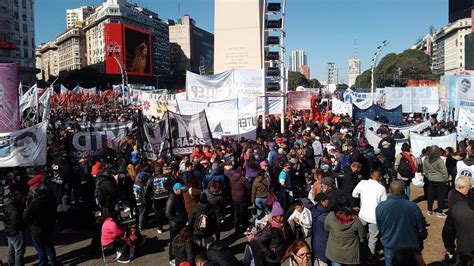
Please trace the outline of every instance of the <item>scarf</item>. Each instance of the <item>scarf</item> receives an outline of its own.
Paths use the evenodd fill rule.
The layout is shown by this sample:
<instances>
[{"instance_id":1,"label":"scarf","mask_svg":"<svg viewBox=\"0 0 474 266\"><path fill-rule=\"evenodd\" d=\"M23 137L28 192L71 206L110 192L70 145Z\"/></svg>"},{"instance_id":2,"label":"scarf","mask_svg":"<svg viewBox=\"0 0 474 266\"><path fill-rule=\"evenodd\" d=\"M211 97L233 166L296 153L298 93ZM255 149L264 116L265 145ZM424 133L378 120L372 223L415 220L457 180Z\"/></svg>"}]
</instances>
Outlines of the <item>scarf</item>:
<instances>
[{"instance_id":1,"label":"scarf","mask_svg":"<svg viewBox=\"0 0 474 266\"><path fill-rule=\"evenodd\" d=\"M406 158L410 164L411 169L413 176L416 172L416 166L414 161L411 155L407 152L402 152L402 156Z\"/></svg>"}]
</instances>

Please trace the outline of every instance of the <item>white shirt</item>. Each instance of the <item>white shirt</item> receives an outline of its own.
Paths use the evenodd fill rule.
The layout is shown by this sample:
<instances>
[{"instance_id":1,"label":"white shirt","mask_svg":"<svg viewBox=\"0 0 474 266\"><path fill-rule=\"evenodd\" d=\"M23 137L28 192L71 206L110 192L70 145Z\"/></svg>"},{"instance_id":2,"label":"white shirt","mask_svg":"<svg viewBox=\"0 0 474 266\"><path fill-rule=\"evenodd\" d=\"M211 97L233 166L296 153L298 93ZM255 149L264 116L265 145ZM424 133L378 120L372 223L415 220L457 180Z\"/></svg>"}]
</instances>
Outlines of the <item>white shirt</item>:
<instances>
[{"instance_id":1,"label":"white shirt","mask_svg":"<svg viewBox=\"0 0 474 266\"><path fill-rule=\"evenodd\" d=\"M368 180L361 180L355 188L352 193L353 198L357 198L360 196L361 205L359 215L360 218L369 223L376 224L376 219L375 210L379 203L386 200L387 196L386 192L385 187L378 182L372 179Z\"/></svg>"},{"instance_id":2,"label":"white shirt","mask_svg":"<svg viewBox=\"0 0 474 266\"><path fill-rule=\"evenodd\" d=\"M314 140L313 144L312 142L312 147L314 152L314 156L322 156L323 152L323 148L321 142L317 140Z\"/></svg>"},{"instance_id":3,"label":"white shirt","mask_svg":"<svg viewBox=\"0 0 474 266\"><path fill-rule=\"evenodd\" d=\"M299 212L295 209L288 219L289 221L294 219L297 218L303 230L305 237L309 236L311 231L312 225L312 217L311 212L308 208L304 207L303 211L301 213Z\"/></svg>"}]
</instances>

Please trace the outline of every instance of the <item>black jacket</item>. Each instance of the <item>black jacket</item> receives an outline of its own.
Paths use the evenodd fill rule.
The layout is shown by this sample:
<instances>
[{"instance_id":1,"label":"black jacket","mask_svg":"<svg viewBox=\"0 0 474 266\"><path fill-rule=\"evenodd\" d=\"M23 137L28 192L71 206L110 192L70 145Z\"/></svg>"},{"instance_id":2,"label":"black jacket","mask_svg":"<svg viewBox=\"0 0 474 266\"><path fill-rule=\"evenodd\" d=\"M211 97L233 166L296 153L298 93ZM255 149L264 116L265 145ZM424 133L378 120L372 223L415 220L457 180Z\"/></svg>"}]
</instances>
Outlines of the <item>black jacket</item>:
<instances>
[{"instance_id":1,"label":"black jacket","mask_svg":"<svg viewBox=\"0 0 474 266\"><path fill-rule=\"evenodd\" d=\"M206 255L210 261L211 261L218 264L216 265L225 266L231 266L240 265L238 260L235 257L230 251L228 246L222 241L214 241L209 247L207 253L206 251Z\"/></svg>"},{"instance_id":2,"label":"black jacket","mask_svg":"<svg viewBox=\"0 0 474 266\"><path fill-rule=\"evenodd\" d=\"M354 199L352 197L352 192L359 181L357 175L353 173L351 169L349 168L345 170L344 169L344 174L341 181L342 181L341 187L345 200L349 201L352 207L356 207L356 203Z\"/></svg>"},{"instance_id":3,"label":"black jacket","mask_svg":"<svg viewBox=\"0 0 474 266\"><path fill-rule=\"evenodd\" d=\"M6 236L13 236L25 229L25 224L23 219L24 205L21 200L12 201L8 200L6 203L4 213L4 225L5 229L4 230Z\"/></svg>"},{"instance_id":4,"label":"black jacket","mask_svg":"<svg viewBox=\"0 0 474 266\"><path fill-rule=\"evenodd\" d=\"M97 179L97 185L101 190L104 196L104 201L101 206L105 208L109 208L113 209L117 203L118 197L118 186L113 177L103 175L99 175Z\"/></svg>"},{"instance_id":5,"label":"black jacket","mask_svg":"<svg viewBox=\"0 0 474 266\"><path fill-rule=\"evenodd\" d=\"M184 200L182 196L178 196L173 192L171 192L166 204L165 214L168 219L169 219L170 224L178 225L182 225L186 224L188 217L185 207Z\"/></svg>"},{"instance_id":6,"label":"black jacket","mask_svg":"<svg viewBox=\"0 0 474 266\"><path fill-rule=\"evenodd\" d=\"M328 196L329 204L329 208L332 212L333 211L337 204L338 200L340 200L340 198L344 197L344 194L342 190L338 188L332 188L328 190L324 193Z\"/></svg>"},{"instance_id":7,"label":"black jacket","mask_svg":"<svg viewBox=\"0 0 474 266\"><path fill-rule=\"evenodd\" d=\"M24 215L25 221L30 227L32 233L37 234L52 234L53 232L57 214L56 209L56 199L52 195L51 190L42 190L29 204L26 209Z\"/></svg>"},{"instance_id":8,"label":"black jacket","mask_svg":"<svg viewBox=\"0 0 474 266\"><path fill-rule=\"evenodd\" d=\"M471 195L470 201L460 201L454 205L448 214L442 233L443 242L446 249L451 252L457 251L459 253L465 255L470 255L474 254L474 232L471 227L474 223L474 200Z\"/></svg>"},{"instance_id":9,"label":"black jacket","mask_svg":"<svg viewBox=\"0 0 474 266\"><path fill-rule=\"evenodd\" d=\"M284 235L279 229L268 226L264 230L258 241L258 247L262 253L265 257L266 265L280 265L279 263L283 257L286 250L293 240L293 235L290 228L285 224L284 228L283 226Z\"/></svg>"},{"instance_id":10,"label":"black jacket","mask_svg":"<svg viewBox=\"0 0 474 266\"><path fill-rule=\"evenodd\" d=\"M192 214L189 219L189 224L193 229L193 234L202 238L210 236L216 232L217 228L217 219L214 208L211 204L207 203L198 203L193 210ZM207 223L206 230L199 230L198 227L199 222L199 218L202 214L207 215Z\"/></svg>"}]
</instances>

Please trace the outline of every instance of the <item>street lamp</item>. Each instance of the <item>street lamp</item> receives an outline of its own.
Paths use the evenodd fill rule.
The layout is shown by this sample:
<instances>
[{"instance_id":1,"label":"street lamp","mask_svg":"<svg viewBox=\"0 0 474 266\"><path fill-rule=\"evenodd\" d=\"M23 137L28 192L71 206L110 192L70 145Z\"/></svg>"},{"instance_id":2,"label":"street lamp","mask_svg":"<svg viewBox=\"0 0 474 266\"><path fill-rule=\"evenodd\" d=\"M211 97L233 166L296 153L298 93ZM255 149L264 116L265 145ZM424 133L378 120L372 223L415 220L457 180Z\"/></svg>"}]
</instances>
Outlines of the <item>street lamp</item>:
<instances>
[{"instance_id":1,"label":"street lamp","mask_svg":"<svg viewBox=\"0 0 474 266\"><path fill-rule=\"evenodd\" d=\"M384 40L380 46L378 46L376 51L374 54L374 58L372 59L371 72L371 86L372 100L374 104L375 102L375 69L377 62L378 57L381 52L388 44L387 40Z\"/></svg>"},{"instance_id":2,"label":"street lamp","mask_svg":"<svg viewBox=\"0 0 474 266\"><path fill-rule=\"evenodd\" d=\"M125 104L125 86L127 85L128 81L127 73L125 67L119 59L120 57L120 52L121 48L120 45L116 44L110 44L108 47L108 56L114 58L118 65L122 76L122 102L124 106Z\"/></svg>"}]
</instances>

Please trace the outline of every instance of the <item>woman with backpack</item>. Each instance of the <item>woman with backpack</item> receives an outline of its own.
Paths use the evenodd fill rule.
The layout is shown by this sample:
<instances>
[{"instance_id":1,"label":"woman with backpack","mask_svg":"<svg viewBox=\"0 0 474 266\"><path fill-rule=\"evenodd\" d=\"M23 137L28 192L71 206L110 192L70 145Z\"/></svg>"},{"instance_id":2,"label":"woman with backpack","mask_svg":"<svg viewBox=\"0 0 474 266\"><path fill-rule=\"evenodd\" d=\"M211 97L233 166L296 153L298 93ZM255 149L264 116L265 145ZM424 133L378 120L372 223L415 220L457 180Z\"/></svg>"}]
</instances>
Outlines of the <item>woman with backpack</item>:
<instances>
[{"instance_id":1,"label":"woman with backpack","mask_svg":"<svg viewBox=\"0 0 474 266\"><path fill-rule=\"evenodd\" d=\"M215 211L213 206L209 203L207 195L203 192L200 196L199 201L197 205L194 209L192 214L189 219L188 223L193 229L193 235L196 242L202 247L206 247L207 242L216 231L217 229L217 223L218 223Z\"/></svg>"},{"instance_id":2,"label":"woman with backpack","mask_svg":"<svg viewBox=\"0 0 474 266\"><path fill-rule=\"evenodd\" d=\"M417 166L415 157L411 153L411 146L407 143L403 143L401 150L402 152L396 156L394 166L397 173L397 178L403 181L405 185L405 193L409 199L411 192L410 187L411 181L414 177L417 170Z\"/></svg>"}]
</instances>

